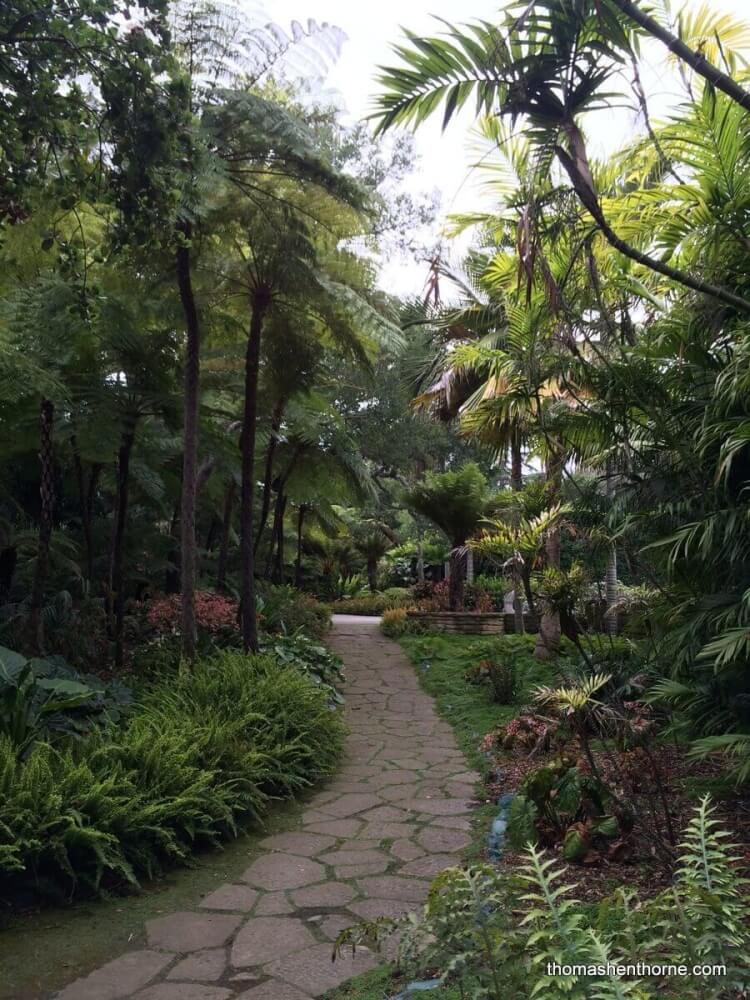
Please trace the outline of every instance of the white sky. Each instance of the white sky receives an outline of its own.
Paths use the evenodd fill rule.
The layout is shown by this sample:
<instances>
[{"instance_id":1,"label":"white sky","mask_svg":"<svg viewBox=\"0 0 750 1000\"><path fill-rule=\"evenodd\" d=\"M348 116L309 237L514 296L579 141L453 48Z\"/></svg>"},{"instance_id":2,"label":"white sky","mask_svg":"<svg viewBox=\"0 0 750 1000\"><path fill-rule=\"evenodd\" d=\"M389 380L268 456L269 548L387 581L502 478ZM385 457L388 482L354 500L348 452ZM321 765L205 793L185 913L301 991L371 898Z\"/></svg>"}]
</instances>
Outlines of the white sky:
<instances>
[{"instance_id":1,"label":"white sky","mask_svg":"<svg viewBox=\"0 0 750 1000\"><path fill-rule=\"evenodd\" d=\"M327 21L342 28L349 37L339 60L330 73L328 84L343 95L344 105L353 118L365 117L371 110L378 65L394 63L391 46L403 39L402 26L421 34L437 34L442 28L435 16L457 23L480 19L493 20L503 4L496 0L382 0L366 4L362 0L266 0L262 6L274 21L286 28L293 19ZM420 156L419 171L412 184L427 191L438 189L442 200L442 215L477 208L483 200L476 173L469 175L471 114L467 113L441 133L438 116L422 125L417 132L417 148ZM676 91L673 73L666 67L667 50L655 43L649 63L642 75L654 117L668 109ZM635 116L625 111L605 118L600 115L588 133L595 152L616 148L627 140L635 128ZM381 279L383 286L399 295L421 293L426 273L426 265L393 262L385 265ZM750 0L704 0L711 8L746 17L750 16ZM686 5L679 0L672 0L673 12Z\"/></svg>"}]
</instances>

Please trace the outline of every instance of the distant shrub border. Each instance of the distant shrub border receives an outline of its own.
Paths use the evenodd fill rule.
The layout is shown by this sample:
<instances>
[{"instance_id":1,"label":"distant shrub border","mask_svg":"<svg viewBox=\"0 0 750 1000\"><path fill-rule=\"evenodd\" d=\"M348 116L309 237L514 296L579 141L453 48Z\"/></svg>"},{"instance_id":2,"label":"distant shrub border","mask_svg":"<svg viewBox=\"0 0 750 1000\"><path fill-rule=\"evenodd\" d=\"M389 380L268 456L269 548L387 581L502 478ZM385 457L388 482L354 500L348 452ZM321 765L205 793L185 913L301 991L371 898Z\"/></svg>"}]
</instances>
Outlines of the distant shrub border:
<instances>
[{"instance_id":1,"label":"distant shrub border","mask_svg":"<svg viewBox=\"0 0 750 1000\"><path fill-rule=\"evenodd\" d=\"M408 593L396 595L389 595L385 593L344 599L332 602L327 605L328 610L333 614L367 615L378 616L382 615L385 611L408 606L414 603L413 597Z\"/></svg>"},{"instance_id":2,"label":"distant shrub border","mask_svg":"<svg viewBox=\"0 0 750 1000\"><path fill-rule=\"evenodd\" d=\"M273 799L292 796L334 770L343 746L345 728L339 714L331 710L325 688L269 656L250 657L229 650L198 662L190 670L148 687L132 715L121 724L58 747L39 742L23 760L9 738L0 739L0 874L3 896L12 904L20 891L68 899L78 894L137 885L138 879L185 860L194 849L237 835L245 822L260 819Z\"/></svg>"}]
</instances>

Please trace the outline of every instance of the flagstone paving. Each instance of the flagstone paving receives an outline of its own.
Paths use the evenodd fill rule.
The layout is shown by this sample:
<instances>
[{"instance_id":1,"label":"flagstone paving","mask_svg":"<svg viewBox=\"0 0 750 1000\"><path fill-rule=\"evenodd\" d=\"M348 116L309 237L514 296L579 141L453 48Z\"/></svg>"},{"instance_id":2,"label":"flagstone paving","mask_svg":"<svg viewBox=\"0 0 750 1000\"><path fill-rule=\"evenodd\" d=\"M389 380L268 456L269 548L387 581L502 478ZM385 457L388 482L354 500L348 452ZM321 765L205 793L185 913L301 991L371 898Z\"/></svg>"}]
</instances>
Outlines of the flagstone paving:
<instances>
[{"instance_id":1,"label":"flagstone paving","mask_svg":"<svg viewBox=\"0 0 750 1000\"><path fill-rule=\"evenodd\" d=\"M270 836L261 844L268 852L255 860L235 883L219 886L194 910L160 917L145 924L147 947L124 955L61 991L57 1000L312 1000L381 960L364 948L331 962L331 940L361 917L395 916L423 902L433 876L456 862L469 842L470 813L477 774L468 769L448 724L437 716L432 699L421 690L415 672L396 643L382 637L373 619L337 618L330 641L346 662L346 719L350 729L345 759L337 775L309 801L299 830Z\"/></svg>"}]
</instances>

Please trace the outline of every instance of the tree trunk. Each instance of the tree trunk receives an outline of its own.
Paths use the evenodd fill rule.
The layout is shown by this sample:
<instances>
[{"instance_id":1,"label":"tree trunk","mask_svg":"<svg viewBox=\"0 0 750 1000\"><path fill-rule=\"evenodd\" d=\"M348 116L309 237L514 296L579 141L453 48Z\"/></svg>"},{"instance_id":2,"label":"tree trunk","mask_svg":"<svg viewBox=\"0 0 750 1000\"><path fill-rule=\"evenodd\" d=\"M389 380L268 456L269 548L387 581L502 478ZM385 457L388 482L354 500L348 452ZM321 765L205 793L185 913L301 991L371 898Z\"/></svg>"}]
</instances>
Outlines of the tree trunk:
<instances>
[{"instance_id":1,"label":"tree trunk","mask_svg":"<svg viewBox=\"0 0 750 1000\"><path fill-rule=\"evenodd\" d=\"M226 488L222 521L222 527L217 569L217 588L222 591L226 590L226 577L229 547L231 528L231 520L236 490L236 483L233 477Z\"/></svg>"},{"instance_id":2,"label":"tree trunk","mask_svg":"<svg viewBox=\"0 0 750 1000\"><path fill-rule=\"evenodd\" d=\"M103 467L101 463L94 463L91 467L85 502L85 515L89 526L93 526L93 513L95 500L99 481ZM94 564L94 554L92 545L91 560L89 568L90 576L89 580L93 580Z\"/></svg>"},{"instance_id":3,"label":"tree trunk","mask_svg":"<svg viewBox=\"0 0 750 1000\"><path fill-rule=\"evenodd\" d=\"M534 654L537 659L548 660L555 656L559 649L561 637L561 626L559 612L546 608L542 608L537 641ZM558 503L560 496L564 458L560 452L553 452L546 461L546 477L550 487L549 499L550 505ZM548 532L545 542L545 560L547 568L559 569L561 544L559 527L555 526Z\"/></svg>"},{"instance_id":4,"label":"tree trunk","mask_svg":"<svg viewBox=\"0 0 750 1000\"><path fill-rule=\"evenodd\" d=\"M120 668L123 664L123 638L125 603L124 570L124 550L126 530L129 489L129 472L130 460L135 439L137 418L130 416L124 429L118 454L118 465L116 511L112 550L110 590L114 613L115 665Z\"/></svg>"},{"instance_id":5,"label":"tree trunk","mask_svg":"<svg viewBox=\"0 0 750 1000\"><path fill-rule=\"evenodd\" d=\"M180 523L181 501L173 507L169 534L170 546L167 555L167 564L165 569L164 590L166 594L180 594L180 547L178 541L178 531Z\"/></svg>"},{"instance_id":6,"label":"tree trunk","mask_svg":"<svg viewBox=\"0 0 750 1000\"><path fill-rule=\"evenodd\" d=\"M750 112L750 92L746 91L730 76L720 70L711 63L698 51L694 51L675 35L641 9L631 0L613 0L614 4L628 17L634 21L647 32L659 40L697 73L710 82L714 87L727 95L746 110Z\"/></svg>"},{"instance_id":7,"label":"tree trunk","mask_svg":"<svg viewBox=\"0 0 750 1000\"><path fill-rule=\"evenodd\" d=\"M367 561L367 568L368 584L370 589L373 594L377 592L377 580L378 560L370 557Z\"/></svg>"},{"instance_id":8,"label":"tree trunk","mask_svg":"<svg viewBox=\"0 0 750 1000\"><path fill-rule=\"evenodd\" d=\"M273 478L273 463L278 440L278 436L285 407L286 401L282 399L277 404L272 415L271 424L271 434L266 455L261 513L254 545L256 556L258 551L261 540L267 521L271 503L271 494Z\"/></svg>"},{"instance_id":9,"label":"tree trunk","mask_svg":"<svg viewBox=\"0 0 750 1000\"><path fill-rule=\"evenodd\" d=\"M195 594L197 563L195 520L199 419L200 327L191 276L190 257L191 225L184 222L179 228L182 239L176 251L176 265L178 286L186 325L186 343L184 385L184 414L181 513L181 616L182 656L189 661L194 661L196 654Z\"/></svg>"},{"instance_id":10,"label":"tree trunk","mask_svg":"<svg viewBox=\"0 0 750 1000\"><path fill-rule=\"evenodd\" d=\"M521 593L522 583L521 564L514 563L513 581L514 585L513 600L514 628L516 634L525 634L525 627L523 611L523 605ZM519 553L518 558L521 558Z\"/></svg>"},{"instance_id":11,"label":"tree trunk","mask_svg":"<svg viewBox=\"0 0 750 1000\"><path fill-rule=\"evenodd\" d=\"M716 299L744 312L750 312L750 302L725 288L713 284L670 265L639 250L617 235L605 217L592 176L582 134L575 122L570 122L564 128L570 152L557 143L554 147L556 156L566 172L580 201L593 218L602 234L610 244L628 258L688 288Z\"/></svg>"},{"instance_id":12,"label":"tree trunk","mask_svg":"<svg viewBox=\"0 0 750 1000\"><path fill-rule=\"evenodd\" d=\"M607 609L605 613L604 624L606 633L610 635L616 635L618 630L617 613L610 611L617 602L619 589L618 581L617 549L615 544L611 543L608 550L605 578L605 594Z\"/></svg>"},{"instance_id":13,"label":"tree trunk","mask_svg":"<svg viewBox=\"0 0 750 1000\"><path fill-rule=\"evenodd\" d=\"M615 542L611 542L608 549L605 576L605 596L607 607L604 620L604 626L607 634L613 636L617 634L618 629L617 612L611 613L610 609L616 604L619 594L617 547ZM612 462L608 459L607 464L606 492L610 499L613 491L612 482Z\"/></svg>"},{"instance_id":14,"label":"tree trunk","mask_svg":"<svg viewBox=\"0 0 750 1000\"><path fill-rule=\"evenodd\" d=\"M452 549L450 556L449 597L449 607L451 611L459 611L463 609L464 603L465 571L465 551L463 544Z\"/></svg>"},{"instance_id":15,"label":"tree trunk","mask_svg":"<svg viewBox=\"0 0 750 1000\"><path fill-rule=\"evenodd\" d=\"M305 505L301 504L298 511L297 532L297 550L295 568L295 587L300 590L302 581L302 548L303 526L304 519L307 509Z\"/></svg>"},{"instance_id":16,"label":"tree trunk","mask_svg":"<svg viewBox=\"0 0 750 1000\"><path fill-rule=\"evenodd\" d=\"M30 616L31 640L39 654L44 653L44 630L42 614L45 588L47 580L55 498L54 490L53 447L52 441L54 414L54 404L49 399L43 399L40 408L40 516L37 555L31 593Z\"/></svg>"},{"instance_id":17,"label":"tree trunk","mask_svg":"<svg viewBox=\"0 0 750 1000\"><path fill-rule=\"evenodd\" d=\"M511 489L517 492L522 490L523 486L523 465L521 441L519 430L514 430L511 445Z\"/></svg>"},{"instance_id":18,"label":"tree trunk","mask_svg":"<svg viewBox=\"0 0 750 1000\"><path fill-rule=\"evenodd\" d=\"M17 547L13 544L1 549L0 550L0 606L2 606L9 598L16 570L18 557Z\"/></svg>"},{"instance_id":19,"label":"tree trunk","mask_svg":"<svg viewBox=\"0 0 750 1000\"><path fill-rule=\"evenodd\" d=\"M277 526L276 565L274 573L274 580L281 585L285 584L284 569L284 525L286 510L288 502L288 496L281 494L280 514Z\"/></svg>"},{"instance_id":20,"label":"tree trunk","mask_svg":"<svg viewBox=\"0 0 750 1000\"><path fill-rule=\"evenodd\" d=\"M424 549L422 539L420 537L418 544L417 566L416 567L418 584L423 585L425 582Z\"/></svg>"},{"instance_id":21,"label":"tree trunk","mask_svg":"<svg viewBox=\"0 0 750 1000\"><path fill-rule=\"evenodd\" d=\"M71 445L73 452L75 472L78 490L82 532L84 540L86 567L86 578L90 588L93 577L93 546L91 526L91 513L85 481L84 469L75 433L71 439Z\"/></svg>"},{"instance_id":22,"label":"tree trunk","mask_svg":"<svg viewBox=\"0 0 750 1000\"><path fill-rule=\"evenodd\" d=\"M284 495L283 490L284 486L283 479L280 478L278 485L278 490L274 507L274 517L272 527L263 575L265 579L270 580L272 575L272 568L274 564L274 556L277 540L279 536L279 522L282 518L283 500Z\"/></svg>"},{"instance_id":23,"label":"tree trunk","mask_svg":"<svg viewBox=\"0 0 750 1000\"><path fill-rule=\"evenodd\" d=\"M215 544L217 535L221 522L214 512L211 517L211 518L207 532L204 547L207 552L211 552Z\"/></svg>"},{"instance_id":24,"label":"tree trunk","mask_svg":"<svg viewBox=\"0 0 750 1000\"><path fill-rule=\"evenodd\" d=\"M243 428L241 438L242 460L241 510L241 614L243 646L246 652L258 652L257 618L255 600L255 567L253 523L255 479L254 472L257 420L257 395L260 361L260 352L263 322L271 301L269 291L260 287L252 296L252 313L246 354L245 371Z\"/></svg>"}]
</instances>

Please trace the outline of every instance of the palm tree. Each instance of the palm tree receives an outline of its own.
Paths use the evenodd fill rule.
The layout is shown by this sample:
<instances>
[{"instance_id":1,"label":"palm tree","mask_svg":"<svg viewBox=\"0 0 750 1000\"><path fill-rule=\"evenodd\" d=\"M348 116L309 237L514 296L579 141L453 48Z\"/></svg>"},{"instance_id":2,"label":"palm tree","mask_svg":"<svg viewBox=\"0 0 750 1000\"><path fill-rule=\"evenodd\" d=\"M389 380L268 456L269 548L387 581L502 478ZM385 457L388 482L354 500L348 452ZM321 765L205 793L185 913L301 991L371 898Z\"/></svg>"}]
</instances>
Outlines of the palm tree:
<instances>
[{"instance_id":1,"label":"palm tree","mask_svg":"<svg viewBox=\"0 0 750 1000\"><path fill-rule=\"evenodd\" d=\"M404 502L415 512L425 517L442 530L449 540L452 547L450 558L449 596L451 610L456 611L463 607L464 588L466 568L466 544L477 530L488 509L489 495L487 480L476 464L468 463L458 471L428 474L423 482L415 486L404 495Z\"/></svg>"},{"instance_id":2,"label":"palm tree","mask_svg":"<svg viewBox=\"0 0 750 1000\"><path fill-rule=\"evenodd\" d=\"M465 32L449 25L445 37L421 38L407 31L411 47L401 46L396 49L404 64L386 69L379 79L385 90L378 98L380 131L405 122L417 125L444 105L444 127L474 94L478 112L525 120L526 132L538 148L538 163L547 170L555 157L567 176L575 193L603 237L624 256L678 284L715 299L744 313L750 311L750 302L727 287L717 285L628 242L615 232L605 213L578 118L584 113L608 106L603 87L612 84L622 62L622 52L634 53L627 33L611 10L594 2L571 3L566 0L536 0L518 15L509 13L500 27L484 22L469 26Z\"/></svg>"}]
</instances>

